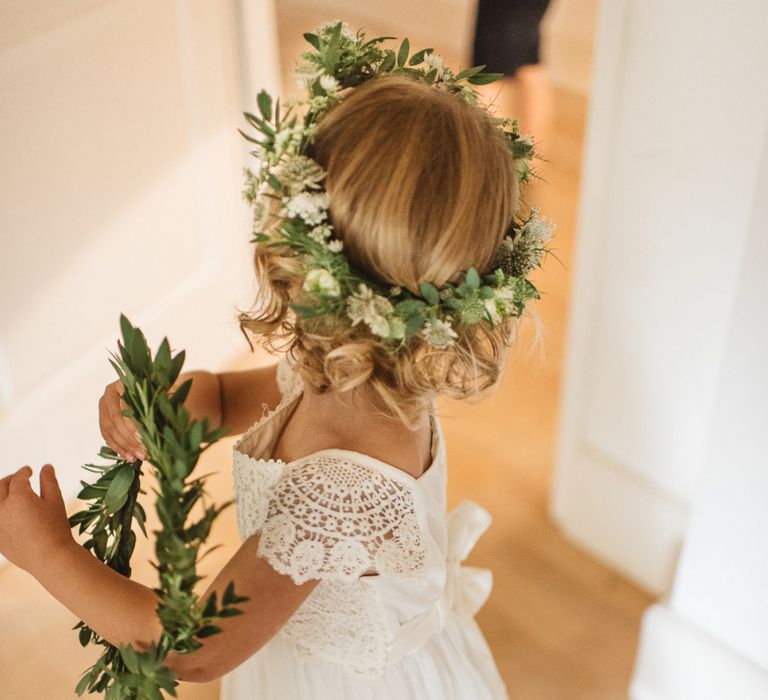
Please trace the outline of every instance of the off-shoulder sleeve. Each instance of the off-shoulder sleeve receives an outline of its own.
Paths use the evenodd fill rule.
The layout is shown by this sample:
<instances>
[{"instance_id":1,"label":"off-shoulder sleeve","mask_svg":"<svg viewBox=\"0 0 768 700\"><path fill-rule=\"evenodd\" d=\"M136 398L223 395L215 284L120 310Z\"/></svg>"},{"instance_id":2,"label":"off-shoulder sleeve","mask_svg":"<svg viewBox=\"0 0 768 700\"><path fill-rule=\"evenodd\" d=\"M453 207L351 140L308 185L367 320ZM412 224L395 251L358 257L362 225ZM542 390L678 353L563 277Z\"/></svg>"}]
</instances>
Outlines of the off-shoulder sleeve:
<instances>
[{"instance_id":1,"label":"off-shoulder sleeve","mask_svg":"<svg viewBox=\"0 0 768 700\"><path fill-rule=\"evenodd\" d=\"M368 570L384 575L418 578L424 574L426 555L424 541L415 509L413 491L408 484L383 473L370 465L333 455L319 454L289 465L271 488L266 518L262 527L257 552L279 572L290 575L297 584L313 578L352 581Z\"/></svg>"}]
</instances>

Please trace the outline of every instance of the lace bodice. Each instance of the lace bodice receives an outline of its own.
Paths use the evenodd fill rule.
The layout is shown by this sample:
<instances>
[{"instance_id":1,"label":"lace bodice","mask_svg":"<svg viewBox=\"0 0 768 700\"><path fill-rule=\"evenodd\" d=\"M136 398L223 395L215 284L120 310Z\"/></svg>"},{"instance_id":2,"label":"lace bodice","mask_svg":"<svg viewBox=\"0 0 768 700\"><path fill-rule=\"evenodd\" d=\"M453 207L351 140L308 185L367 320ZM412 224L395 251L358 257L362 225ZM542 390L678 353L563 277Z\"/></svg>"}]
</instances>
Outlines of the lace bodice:
<instances>
[{"instance_id":1,"label":"lace bodice","mask_svg":"<svg viewBox=\"0 0 768 700\"><path fill-rule=\"evenodd\" d=\"M418 576L424 571L425 552L411 494L403 484L396 482L369 466L357 464L346 458L326 453L297 462L287 468L271 490L272 497L257 552L268 559L279 572L289 574L300 584L310 578L336 579L352 582L370 568L383 575Z\"/></svg>"},{"instance_id":2,"label":"lace bodice","mask_svg":"<svg viewBox=\"0 0 768 700\"><path fill-rule=\"evenodd\" d=\"M291 641L298 655L338 663L353 675L372 679L381 675L385 666L398 660L428 633L439 627L451 603L446 596L454 586L449 585L448 522L445 516L445 452L439 423L433 415L432 465L418 479L369 455L341 449L325 449L289 463L269 456L303 389L302 381L284 359L277 367L277 380L283 398L272 412L264 405L264 414L233 446L233 471L238 524L242 540L259 531L258 553L279 572L290 575L297 584L316 577L320 582L278 634Z\"/></svg>"}]
</instances>

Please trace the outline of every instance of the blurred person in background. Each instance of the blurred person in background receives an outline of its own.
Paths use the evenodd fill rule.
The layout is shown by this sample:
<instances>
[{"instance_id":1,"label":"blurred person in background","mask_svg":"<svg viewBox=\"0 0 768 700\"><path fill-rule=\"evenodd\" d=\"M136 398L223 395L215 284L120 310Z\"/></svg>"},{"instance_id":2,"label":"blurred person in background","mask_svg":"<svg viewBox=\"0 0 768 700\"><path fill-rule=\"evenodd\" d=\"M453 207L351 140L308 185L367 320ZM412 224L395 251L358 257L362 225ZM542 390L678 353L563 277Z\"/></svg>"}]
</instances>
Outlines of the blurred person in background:
<instances>
[{"instance_id":1,"label":"blurred person in background","mask_svg":"<svg viewBox=\"0 0 768 700\"><path fill-rule=\"evenodd\" d=\"M479 88L485 98L496 106L497 116L517 117L522 134L531 134L538 144L546 145L552 118L552 97L546 69L540 64L540 24L550 3L546 0L478 0L472 51L472 65L485 65L487 72L504 73L504 79Z\"/></svg>"}]
</instances>

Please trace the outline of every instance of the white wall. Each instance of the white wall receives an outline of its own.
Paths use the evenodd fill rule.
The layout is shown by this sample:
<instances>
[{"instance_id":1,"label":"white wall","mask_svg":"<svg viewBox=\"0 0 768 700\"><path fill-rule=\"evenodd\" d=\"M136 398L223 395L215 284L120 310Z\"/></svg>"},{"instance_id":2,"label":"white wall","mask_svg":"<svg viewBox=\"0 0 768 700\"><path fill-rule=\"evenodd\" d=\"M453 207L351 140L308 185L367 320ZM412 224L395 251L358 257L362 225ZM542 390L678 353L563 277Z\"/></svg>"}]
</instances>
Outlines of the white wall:
<instances>
[{"instance_id":1,"label":"white wall","mask_svg":"<svg viewBox=\"0 0 768 700\"><path fill-rule=\"evenodd\" d=\"M93 461L102 442L97 423L97 402L106 384L116 378L107 350L116 351L121 311L144 330L154 348L166 334L174 350L187 349L186 369L219 367L247 347L237 327L235 307L247 308L253 298L249 214L241 195L245 145L236 128L242 126L243 94L253 95L252 81L272 87L277 83L272 4L258 0L240 6L232 0L82 0L67 3L3 0L0 25L0 199L0 401L0 464L5 472L30 463L36 470L47 460L56 465L67 497L75 495L83 462ZM250 57L248 90L243 90L240 54Z\"/></svg>"},{"instance_id":2,"label":"white wall","mask_svg":"<svg viewBox=\"0 0 768 700\"><path fill-rule=\"evenodd\" d=\"M671 598L666 606L658 605L646 613L632 690L634 700L694 700L698 698L733 698L748 700L768 697L768 488L768 458L765 447L765 430L768 425L768 200L768 129L762 141L762 167L751 210L748 238L726 344L710 432L705 441L705 456Z\"/></svg>"},{"instance_id":3,"label":"white wall","mask_svg":"<svg viewBox=\"0 0 768 700\"><path fill-rule=\"evenodd\" d=\"M553 491L552 514L570 537L654 594L668 592L713 425L716 393L756 186L768 115L768 93L761 81L768 70L768 11L761 0L740 3L738 12L730 2L610 0L602 3L599 17L574 280L558 463Z\"/></svg>"}]
</instances>

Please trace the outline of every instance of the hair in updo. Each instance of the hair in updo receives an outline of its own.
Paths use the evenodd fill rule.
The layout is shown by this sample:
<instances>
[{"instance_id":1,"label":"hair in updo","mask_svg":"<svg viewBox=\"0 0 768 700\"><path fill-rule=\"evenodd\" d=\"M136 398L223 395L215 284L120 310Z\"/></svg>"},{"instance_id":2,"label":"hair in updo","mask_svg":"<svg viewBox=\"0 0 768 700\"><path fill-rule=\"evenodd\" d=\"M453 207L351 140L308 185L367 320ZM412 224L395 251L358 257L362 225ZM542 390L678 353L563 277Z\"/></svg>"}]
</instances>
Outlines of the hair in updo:
<instances>
[{"instance_id":1,"label":"hair in updo","mask_svg":"<svg viewBox=\"0 0 768 700\"><path fill-rule=\"evenodd\" d=\"M515 165L504 138L485 110L433 86L402 76L379 76L355 88L320 121L310 154L325 170L331 222L351 264L382 283L419 292L419 282L456 283L470 266L485 274L512 221L519 199ZM438 393L459 399L482 395L499 381L508 346L514 342L518 319L511 318L490 328L485 322L453 325L458 335L453 345L443 348L432 347L417 333L397 352L369 331L364 322L352 327L336 318L297 319L288 305L301 302L303 278L301 261L289 248L256 245L254 260L259 287L253 314L239 312L239 326L253 349L247 330L270 352L285 352L306 384L318 392L345 392L368 382L380 410L412 427L416 418Z\"/></svg>"}]
</instances>

